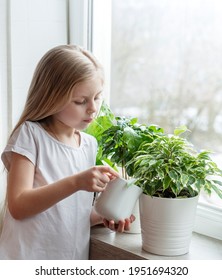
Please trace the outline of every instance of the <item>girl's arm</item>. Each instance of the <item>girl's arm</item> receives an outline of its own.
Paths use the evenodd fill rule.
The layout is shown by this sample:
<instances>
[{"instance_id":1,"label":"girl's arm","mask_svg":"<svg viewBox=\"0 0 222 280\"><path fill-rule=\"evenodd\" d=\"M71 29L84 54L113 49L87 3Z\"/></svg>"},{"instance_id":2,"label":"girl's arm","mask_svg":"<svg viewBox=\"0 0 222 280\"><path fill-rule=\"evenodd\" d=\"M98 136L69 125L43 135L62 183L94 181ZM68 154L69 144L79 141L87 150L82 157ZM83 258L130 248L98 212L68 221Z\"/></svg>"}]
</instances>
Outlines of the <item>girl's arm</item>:
<instances>
[{"instance_id":1,"label":"girl's arm","mask_svg":"<svg viewBox=\"0 0 222 280\"><path fill-rule=\"evenodd\" d=\"M91 168L72 176L67 177L51 184L45 185L37 188L33 188L33 184L35 169L35 165L25 157L19 154L13 152L12 156L10 169L8 175L8 180L7 193L9 210L12 216L16 219L23 219L46 210L55 204L79 190L83 190L93 192L98 192L103 191L104 186L109 182L111 177L115 176L119 176L117 172L106 166L100 166Z\"/></svg>"}]
</instances>

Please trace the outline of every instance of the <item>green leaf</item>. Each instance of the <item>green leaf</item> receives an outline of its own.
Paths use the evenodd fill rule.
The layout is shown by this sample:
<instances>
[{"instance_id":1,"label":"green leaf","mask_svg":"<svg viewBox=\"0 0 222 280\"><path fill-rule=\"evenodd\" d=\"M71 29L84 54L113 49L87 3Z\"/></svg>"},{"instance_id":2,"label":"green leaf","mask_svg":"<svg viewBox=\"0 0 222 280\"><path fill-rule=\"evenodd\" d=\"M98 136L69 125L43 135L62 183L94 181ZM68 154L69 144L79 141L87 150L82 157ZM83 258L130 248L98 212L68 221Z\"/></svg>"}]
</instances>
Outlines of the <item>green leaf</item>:
<instances>
[{"instance_id":1,"label":"green leaf","mask_svg":"<svg viewBox=\"0 0 222 280\"><path fill-rule=\"evenodd\" d=\"M163 185L163 190L166 190L169 186L172 180L171 179L169 176L167 176L164 178Z\"/></svg>"},{"instance_id":2,"label":"green leaf","mask_svg":"<svg viewBox=\"0 0 222 280\"><path fill-rule=\"evenodd\" d=\"M130 120L130 124L133 125L137 123L138 119L139 118L133 118Z\"/></svg>"},{"instance_id":3,"label":"green leaf","mask_svg":"<svg viewBox=\"0 0 222 280\"><path fill-rule=\"evenodd\" d=\"M177 127L174 131L174 135L178 136L187 131L188 131L187 127L185 125L181 125L183 126Z\"/></svg>"},{"instance_id":4,"label":"green leaf","mask_svg":"<svg viewBox=\"0 0 222 280\"><path fill-rule=\"evenodd\" d=\"M181 182L183 186L187 186L189 180L189 176L188 176L185 174L181 174Z\"/></svg>"},{"instance_id":5,"label":"green leaf","mask_svg":"<svg viewBox=\"0 0 222 280\"><path fill-rule=\"evenodd\" d=\"M177 182L178 180L178 174L174 171L170 171L168 174L170 178L171 178L173 182Z\"/></svg>"},{"instance_id":6,"label":"green leaf","mask_svg":"<svg viewBox=\"0 0 222 280\"><path fill-rule=\"evenodd\" d=\"M131 150L135 150L135 147L139 147L138 146L140 143L141 138L138 135L131 127L125 127L123 131L123 140L125 143L125 147L126 145L127 149Z\"/></svg>"},{"instance_id":7,"label":"green leaf","mask_svg":"<svg viewBox=\"0 0 222 280\"><path fill-rule=\"evenodd\" d=\"M101 116L97 118L85 129L85 132L93 136L98 140L96 141L100 141L104 132L105 131L113 125L113 123L111 119L106 117L107 116Z\"/></svg>"},{"instance_id":8,"label":"green leaf","mask_svg":"<svg viewBox=\"0 0 222 280\"><path fill-rule=\"evenodd\" d=\"M218 189L218 187L212 184L212 188L218 196L222 199L222 190L220 189Z\"/></svg>"},{"instance_id":9,"label":"green leaf","mask_svg":"<svg viewBox=\"0 0 222 280\"><path fill-rule=\"evenodd\" d=\"M216 184L222 186L222 182L218 180L211 180Z\"/></svg>"}]
</instances>

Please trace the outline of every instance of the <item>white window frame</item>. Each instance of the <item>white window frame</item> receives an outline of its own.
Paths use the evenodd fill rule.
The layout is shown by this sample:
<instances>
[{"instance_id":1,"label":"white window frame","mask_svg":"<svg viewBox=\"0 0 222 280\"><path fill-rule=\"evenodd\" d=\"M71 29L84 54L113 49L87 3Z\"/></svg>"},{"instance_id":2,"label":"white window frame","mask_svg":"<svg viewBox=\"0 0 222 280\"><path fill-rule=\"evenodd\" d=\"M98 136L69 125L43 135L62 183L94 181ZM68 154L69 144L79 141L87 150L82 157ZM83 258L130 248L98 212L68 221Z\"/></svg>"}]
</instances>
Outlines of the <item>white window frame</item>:
<instances>
[{"instance_id":1,"label":"white window frame","mask_svg":"<svg viewBox=\"0 0 222 280\"><path fill-rule=\"evenodd\" d=\"M111 0L68 0L69 26L69 34L68 36L70 44L76 44L82 46L87 49L93 52L102 64L104 68L105 75L105 79L104 98L109 105L110 91L110 78L111 56L111 7L112 5Z\"/></svg>"},{"instance_id":2,"label":"white window frame","mask_svg":"<svg viewBox=\"0 0 222 280\"><path fill-rule=\"evenodd\" d=\"M209 205L209 204L203 202L199 202L197 207L196 218L194 229L195 232L211 237L221 240L222 240L222 209L213 205Z\"/></svg>"},{"instance_id":3,"label":"white window frame","mask_svg":"<svg viewBox=\"0 0 222 280\"><path fill-rule=\"evenodd\" d=\"M107 103L109 105L110 97L110 87L111 65L111 32L112 10L112 0L92 0L92 10L93 14L92 19L92 50L94 54L99 60L102 64L104 68L105 74L105 81L104 96Z\"/></svg>"},{"instance_id":4,"label":"white window frame","mask_svg":"<svg viewBox=\"0 0 222 280\"><path fill-rule=\"evenodd\" d=\"M92 0L69 0L67 5L68 9L68 16L69 20L68 25L69 25L68 32L68 43L70 44L74 44L79 45L87 49L91 50L91 40L92 42L91 36L92 32L91 28L92 18L91 20L92 13L91 8L92 10Z\"/></svg>"}]
</instances>

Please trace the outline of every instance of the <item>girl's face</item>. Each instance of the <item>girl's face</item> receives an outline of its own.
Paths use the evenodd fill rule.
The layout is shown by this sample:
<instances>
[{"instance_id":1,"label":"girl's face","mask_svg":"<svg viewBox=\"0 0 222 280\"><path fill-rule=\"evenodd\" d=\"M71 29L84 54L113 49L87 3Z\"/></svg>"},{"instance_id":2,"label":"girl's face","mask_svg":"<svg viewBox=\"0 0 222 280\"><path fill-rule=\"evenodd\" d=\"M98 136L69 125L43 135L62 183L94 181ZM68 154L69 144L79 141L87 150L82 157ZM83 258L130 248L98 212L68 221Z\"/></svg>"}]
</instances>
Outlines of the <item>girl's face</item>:
<instances>
[{"instance_id":1,"label":"girl's face","mask_svg":"<svg viewBox=\"0 0 222 280\"><path fill-rule=\"evenodd\" d=\"M92 122L101 106L103 85L101 79L97 76L87 81L83 82L76 85L73 90L72 94L72 98L70 102L63 108L64 109L53 116L64 124L72 128L79 130L83 130Z\"/></svg>"}]
</instances>

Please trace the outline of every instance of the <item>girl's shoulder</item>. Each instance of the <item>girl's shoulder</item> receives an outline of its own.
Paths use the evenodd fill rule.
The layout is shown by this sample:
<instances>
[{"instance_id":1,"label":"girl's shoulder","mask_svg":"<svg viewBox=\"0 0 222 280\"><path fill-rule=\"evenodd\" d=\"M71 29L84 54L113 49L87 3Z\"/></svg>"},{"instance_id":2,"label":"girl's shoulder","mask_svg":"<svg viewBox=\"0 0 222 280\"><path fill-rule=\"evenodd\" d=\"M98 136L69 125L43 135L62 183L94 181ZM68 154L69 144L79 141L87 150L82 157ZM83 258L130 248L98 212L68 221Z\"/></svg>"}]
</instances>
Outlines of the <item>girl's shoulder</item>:
<instances>
[{"instance_id":1,"label":"girl's shoulder","mask_svg":"<svg viewBox=\"0 0 222 280\"><path fill-rule=\"evenodd\" d=\"M12 152L14 152L26 157L35 165L38 152L37 146L36 144L38 140L38 133L36 133L37 129L35 129L36 125L35 123L29 122L27 121L20 125L13 133L9 139L7 144L1 155L1 158L7 170L9 170L11 164Z\"/></svg>"},{"instance_id":2,"label":"girl's shoulder","mask_svg":"<svg viewBox=\"0 0 222 280\"><path fill-rule=\"evenodd\" d=\"M15 131L17 133L18 133L24 130L27 131L35 131L33 130L37 127L39 127L39 126L38 122L28 121L26 121L20 125Z\"/></svg>"},{"instance_id":3,"label":"girl's shoulder","mask_svg":"<svg viewBox=\"0 0 222 280\"><path fill-rule=\"evenodd\" d=\"M60 144L62 148L67 146L61 143L56 140L46 132L39 122L35 121L25 121L14 133L13 138L14 140L18 138L26 138L29 142L31 137L36 143L40 142L44 142L44 145L46 145L48 141L52 144L53 143L57 145ZM92 147L97 148L97 141L95 137L83 131L80 132L81 142L80 148L82 148L88 146Z\"/></svg>"},{"instance_id":4,"label":"girl's shoulder","mask_svg":"<svg viewBox=\"0 0 222 280\"><path fill-rule=\"evenodd\" d=\"M41 132L41 130L39 128L39 124L36 122L28 121L26 121L23 123L16 129L11 137L11 141L14 141L19 138L29 138L27 139L38 137L38 133L39 135Z\"/></svg>"},{"instance_id":5,"label":"girl's shoulder","mask_svg":"<svg viewBox=\"0 0 222 280\"><path fill-rule=\"evenodd\" d=\"M32 130L34 131L37 127L40 132L42 130L39 130L40 126L39 122L35 121L26 121L20 126L27 127L27 129Z\"/></svg>"}]
</instances>

